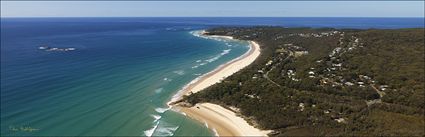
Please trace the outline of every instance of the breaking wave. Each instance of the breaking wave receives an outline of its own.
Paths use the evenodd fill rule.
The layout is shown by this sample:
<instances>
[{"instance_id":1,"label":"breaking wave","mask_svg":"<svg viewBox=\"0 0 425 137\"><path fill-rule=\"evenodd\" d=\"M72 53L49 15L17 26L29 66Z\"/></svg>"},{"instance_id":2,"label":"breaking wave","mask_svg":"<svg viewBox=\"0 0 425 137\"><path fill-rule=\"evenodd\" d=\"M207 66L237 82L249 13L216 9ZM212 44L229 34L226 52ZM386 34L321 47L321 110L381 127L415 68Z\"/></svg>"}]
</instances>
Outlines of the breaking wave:
<instances>
[{"instance_id":1,"label":"breaking wave","mask_svg":"<svg viewBox=\"0 0 425 137\"><path fill-rule=\"evenodd\" d=\"M226 42L225 45L229 47L234 46Z\"/></svg>"},{"instance_id":2,"label":"breaking wave","mask_svg":"<svg viewBox=\"0 0 425 137\"><path fill-rule=\"evenodd\" d=\"M173 71L173 73L175 73L179 75L184 75L186 73L182 70L176 70L178 71Z\"/></svg>"},{"instance_id":3,"label":"breaking wave","mask_svg":"<svg viewBox=\"0 0 425 137\"><path fill-rule=\"evenodd\" d=\"M202 33L205 31L201 30L196 30L198 31L194 31L188 32L194 36L206 39L210 39L218 41L222 41L226 42L230 41L230 39L221 37L215 37L202 35Z\"/></svg>"},{"instance_id":4,"label":"breaking wave","mask_svg":"<svg viewBox=\"0 0 425 137\"><path fill-rule=\"evenodd\" d=\"M212 129L214 133L214 136L219 137L219 135L216 129L214 128Z\"/></svg>"},{"instance_id":5,"label":"breaking wave","mask_svg":"<svg viewBox=\"0 0 425 137\"><path fill-rule=\"evenodd\" d=\"M155 111L159 113L163 113L169 110L171 108L155 108Z\"/></svg>"},{"instance_id":6,"label":"breaking wave","mask_svg":"<svg viewBox=\"0 0 425 137\"><path fill-rule=\"evenodd\" d=\"M175 131L180 127L178 126L176 126L163 121L159 121L159 120L161 117L162 116L152 115L156 120L153 122L155 123L153 127L145 131L144 132L145 136L151 137L152 136L173 136Z\"/></svg>"},{"instance_id":7,"label":"breaking wave","mask_svg":"<svg viewBox=\"0 0 425 137\"><path fill-rule=\"evenodd\" d=\"M162 80L167 81L171 81L173 80L169 78L165 78Z\"/></svg>"},{"instance_id":8,"label":"breaking wave","mask_svg":"<svg viewBox=\"0 0 425 137\"><path fill-rule=\"evenodd\" d=\"M160 118L161 120L161 116L159 115L152 115L154 114L150 115L155 119L154 122L157 122Z\"/></svg>"},{"instance_id":9,"label":"breaking wave","mask_svg":"<svg viewBox=\"0 0 425 137\"><path fill-rule=\"evenodd\" d=\"M159 125L159 129L158 127L155 132L155 136L173 136L175 131L180 127L178 126L174 126L165 122L161 122L160 127Z\"/></svg>"},{"instance_id":10,"label":"breaking wave","mask_svg":"<svg viewBox=\"0 0 425 137\"><path fill-rule=\"evenodd\" d=\"M158 120L152 128L145 131L144 132L145 136L150 137L153 135L154 131L158 128L159 122Z\"/></svg>"},{"instance_id":11,"label":"breaking wave","mask_svg":"<svg viewBox=\"0 0 425 137\"><path fill-rule=\"evenodd\" d=\"M208 128L209 128L208 124L205 120L204 122L204 125Z\"/></svg>"},{"instance_id":12,"label":"breaking wave","mask_svg":"<svg viewBox=\"0 0 425 137\"><path fill-rule=\"evenodd\" d=\"M218 55L212 58L205 60L205 61L209 62L213 62L217 60L223 56L229 53L230 53L231 49L227 49L225 50L224 50Z\"/></svg>"},{"instance_id":13,"label":"breaking wave","mask_svg":"<svg viewBox=\"0 0 425 137\"><path fill-rule=\"evenodd\" d=\"M162 92L163 90L163 88L158 88L157 90L156 88L154 92L158 94Z\"/></svg>"}]
</instances>

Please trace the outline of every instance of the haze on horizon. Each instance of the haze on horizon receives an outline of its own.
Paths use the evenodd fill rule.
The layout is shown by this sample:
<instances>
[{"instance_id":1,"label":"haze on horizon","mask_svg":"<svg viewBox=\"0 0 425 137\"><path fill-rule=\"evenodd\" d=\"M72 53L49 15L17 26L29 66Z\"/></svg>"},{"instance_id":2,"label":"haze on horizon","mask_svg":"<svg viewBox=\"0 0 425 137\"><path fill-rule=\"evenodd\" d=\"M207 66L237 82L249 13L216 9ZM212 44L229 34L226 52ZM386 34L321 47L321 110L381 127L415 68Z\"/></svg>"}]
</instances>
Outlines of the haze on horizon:
<instances>
[{"instance_id":1,"label":"haze on horizon","mask_svg":"<svg viewBox=\"0 0 425 137\"><path fill-rule=\"evenodd\" d=\"M268 1L264 2L256 1L119 1L27 1L1 1L1 17L424 17L424 1L297 1Z\"/></svg>"}]
</instances>

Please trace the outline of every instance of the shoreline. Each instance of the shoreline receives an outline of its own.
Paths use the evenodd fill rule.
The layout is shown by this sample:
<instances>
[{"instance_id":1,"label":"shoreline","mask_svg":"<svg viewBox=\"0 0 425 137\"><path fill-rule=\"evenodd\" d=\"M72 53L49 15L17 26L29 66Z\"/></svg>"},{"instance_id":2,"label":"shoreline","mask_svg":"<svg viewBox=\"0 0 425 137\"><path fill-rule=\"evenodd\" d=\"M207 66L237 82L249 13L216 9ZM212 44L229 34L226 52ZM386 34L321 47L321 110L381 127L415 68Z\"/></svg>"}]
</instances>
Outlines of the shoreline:
<instances>
[{"instance_id":1,"label":"shoreline","mask_svg":"<svg viewBox=\"0 0 425 137\"><path fill-rule=\"evenodd\" d=\"M184 114L202 123L205 123L207 127L213 131L220 136L267 136L267 134L271 132L258 129L250 125L244 119L240 117L234 112L221 106L215 104L209 103L199 103L194 106L190 107L185 107L172 103L182 99L183 95L189 95L200 91L212 85L220 82L225 78L235 73L249 65L260 55L260 46L254 41L249 41L250 49L245 53L237 58L236 58L197 78L192 81L184 87L175 95L171 101L167 103L173 110ZM199 37L210 38L214 38L236 40L230 36L208 35L204 35L206 31L202 31Z\"/></svg>"}]
</instances>

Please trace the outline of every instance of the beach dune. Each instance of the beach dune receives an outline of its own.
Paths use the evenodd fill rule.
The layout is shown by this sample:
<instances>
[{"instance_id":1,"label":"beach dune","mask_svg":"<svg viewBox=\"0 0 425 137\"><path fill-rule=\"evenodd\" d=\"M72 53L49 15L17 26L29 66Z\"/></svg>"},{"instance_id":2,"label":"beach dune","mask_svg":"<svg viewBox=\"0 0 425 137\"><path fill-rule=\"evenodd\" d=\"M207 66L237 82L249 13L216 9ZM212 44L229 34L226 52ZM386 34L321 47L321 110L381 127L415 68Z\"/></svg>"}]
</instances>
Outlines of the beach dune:
<instances>
[{"instance_id":1,"label":"beach dune","mask_svg":"<svg viewBox=\"0 0 425 137\"><path fill-rule=\"evenodd\" d=\"M177 111L185 113L189 117L199 121L207 124L209 128L216 132L220 136L267 136L267 134L271 132L258 129L252 126L246 121L242 118L238 116L235 112L218 105L209 103L200 103L195 106L189 108L180 106L178 104L172 105L172 108ZM172 101L180 100L182 97L182 95L187 95L198 92L214 84L219 82L225 78L244 68L253 62L260 54L260 45L253 41L249 41L250 45L250 49L246 53L239 57L227 63L220 66L216 69L204 75L193 81L183 88L178 94ZM208 36L204 35L205 31L203 31L201 35L211 38L233 39L233 37L228 36L224 36L210 35Z\"/></svg>"}]
</instances>

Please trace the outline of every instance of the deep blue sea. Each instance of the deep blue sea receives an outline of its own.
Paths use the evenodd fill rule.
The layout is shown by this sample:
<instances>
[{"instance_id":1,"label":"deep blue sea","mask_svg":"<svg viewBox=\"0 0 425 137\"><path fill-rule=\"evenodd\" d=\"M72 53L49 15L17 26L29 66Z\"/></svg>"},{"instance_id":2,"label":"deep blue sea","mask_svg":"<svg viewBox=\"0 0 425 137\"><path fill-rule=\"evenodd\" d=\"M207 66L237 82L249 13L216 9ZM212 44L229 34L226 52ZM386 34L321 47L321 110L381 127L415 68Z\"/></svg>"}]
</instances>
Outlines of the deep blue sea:
<instances>
[{"instance_id":1,"label":"deep blue sea","mask_svg":"<svg viewBox=\"0 0 425 137\"><path fill-rule=\"evenodd\" d=\"M357 28L362 29L375 28L386 29L409 28L424 28L424 18L1 18L1 135L84 135L171 136L191 135L196 136L211 136L215 134L200 123L168 109L166 104L178 90L195 78L212 70L218 66L243 54L248 50L247 42L241 41L220 41L196 37L190 32L203 29L220 26L251 26L260 25L294 27L312 27ZM66 51L39 49L40 45L58 49L75 48L71 51Z\"/></svg>"}]
</instances>

